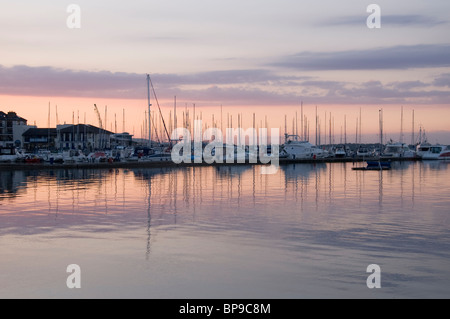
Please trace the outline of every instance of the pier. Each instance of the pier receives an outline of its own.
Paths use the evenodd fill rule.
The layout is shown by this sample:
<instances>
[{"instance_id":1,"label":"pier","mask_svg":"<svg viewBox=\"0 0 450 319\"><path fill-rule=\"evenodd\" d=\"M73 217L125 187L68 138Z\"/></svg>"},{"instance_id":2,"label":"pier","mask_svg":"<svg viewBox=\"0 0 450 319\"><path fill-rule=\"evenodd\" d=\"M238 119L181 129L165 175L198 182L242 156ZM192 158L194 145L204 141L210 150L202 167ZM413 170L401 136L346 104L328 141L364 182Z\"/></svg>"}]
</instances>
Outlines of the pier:
<instances>
[{"instance_id":1,"label":"pier","mask_svg":"<svg viewBox=\"0 0 450 319\"><path fill-rule=\"evenodd\" d=\"M173 162L169 157L163 160L128 162L124 161L112 162L103 162L57 163L52 164L47 162L35 163L0 163L0 171L17 170L43 170L66 169L117 169L121 168L125 169L142 168L164 168L214 166L258 165L271 165L259 162L255 163L251 163L247 161L241 163L237 162L229 163L225 162L221 163L208 163L204 162L200 163L182 163L178 164ZM379 158L330 158L308 159L295 159L279 158L279 165L297 164L332 163L362 163L368 161L379 161ZM388 161L420 161L420 158L393 158Z\"/></svg>"}]
</instances>

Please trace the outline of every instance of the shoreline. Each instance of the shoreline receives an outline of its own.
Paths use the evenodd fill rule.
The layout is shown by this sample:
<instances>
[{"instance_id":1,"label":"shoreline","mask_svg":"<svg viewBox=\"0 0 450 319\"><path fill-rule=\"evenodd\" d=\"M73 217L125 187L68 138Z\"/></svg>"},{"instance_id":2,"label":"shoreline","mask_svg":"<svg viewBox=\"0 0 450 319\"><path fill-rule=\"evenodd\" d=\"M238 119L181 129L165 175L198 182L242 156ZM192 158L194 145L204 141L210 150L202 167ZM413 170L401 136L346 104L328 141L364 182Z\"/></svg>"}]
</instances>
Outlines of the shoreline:
<instances>
[{"instance_id":1,"label":"shoreline","mask_svg":"<svg viewBox=\"0 0 450 319\"><path fill-rule=\"evenodd\" d=\"M129 162L114 162L86 163L56 163L52 164L48 163L0 163L0 171L25 170L43 170L66 169L92 169L143 168L170 168L189 167L218 166L254 165L270 165L270 163L265 164L260 162L254 163L250 163L247 161L243 163L239 163L235 162L231 163L196 163L193 162L176 164L170 160L165 161L151 161ZM291 159L279 158L279 165L296 164L311 164L334 163L349 163L347 162L359 163L367 161L378 161L380 158L335 158L313 159ZM420 161L420 158L393 158L391 159L382 159L382 161Z\"/></svg>"}]
</instances>

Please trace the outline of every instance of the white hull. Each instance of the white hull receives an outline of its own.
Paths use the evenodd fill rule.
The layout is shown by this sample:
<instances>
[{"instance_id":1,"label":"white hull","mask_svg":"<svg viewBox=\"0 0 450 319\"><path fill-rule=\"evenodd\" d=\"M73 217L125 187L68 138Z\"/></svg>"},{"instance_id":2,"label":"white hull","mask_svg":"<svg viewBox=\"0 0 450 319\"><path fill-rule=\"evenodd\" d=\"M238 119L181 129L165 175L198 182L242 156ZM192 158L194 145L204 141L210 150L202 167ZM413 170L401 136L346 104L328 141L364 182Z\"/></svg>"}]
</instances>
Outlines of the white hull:
<instances>
[{"instance_id":1,"label":"white hull","mask_svg":"<svg viewBox=\"0 0 450 319\"><path fill-rule=\"evenodd\" d=\"M422 159L425 160L450 160L450 146L445 146L437 145L435 146L431 146L430 149L422 154Z\"/></svg>"},{"instance_id":2,"label":"white hull","mask_svg":"<svg viewBox=\"0 0 450 319\"><path fill-rule=\"evenodd\" d=\"M293 140L286 141L286 142L283 146L283 152L287 158L292 159L311 159L324 158L330 155L329 153L306 141L299 141L297 136L293 136L296 138Z\"/></svg>"},{"instance_id":3,"label":"white hull","mask_svg":"<svg viewBox=\"0 0 450 319\"><path fill-rule=\"evenodd\" d=\"M382 158L399 158L412 159L417 157L416 152L410 149L409 148L406 144L402 143L397 143L393 144L389 144L387 145L385 150L381 155Z\"/></svg>"}]
</instances>

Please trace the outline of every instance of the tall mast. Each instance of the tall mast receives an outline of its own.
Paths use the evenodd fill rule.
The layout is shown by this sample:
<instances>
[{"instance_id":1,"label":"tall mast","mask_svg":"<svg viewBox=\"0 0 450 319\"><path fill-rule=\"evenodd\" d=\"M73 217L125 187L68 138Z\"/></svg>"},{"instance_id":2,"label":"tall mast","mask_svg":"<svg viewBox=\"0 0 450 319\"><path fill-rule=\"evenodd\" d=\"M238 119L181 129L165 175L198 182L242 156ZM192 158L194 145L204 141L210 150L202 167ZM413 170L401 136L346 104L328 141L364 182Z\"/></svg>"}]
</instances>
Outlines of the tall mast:
<instances>
[{"instance_id":1,"label":"tall mast","mask_svg":"<svg viewBox=\"0 0 450 319\"><path fill-rule=\"evenodd\" d=\"M346 115L344 115L344 144L347 144L347 126Z\"/></svg>"},{"instance_id":2,"label":"tall mast","mask_svg":"<svg viewBox=\"0 0 450 319\"><path fill-rule=\"evenodd\" d=\"M51 123L50 116L50 111L51 105L50 107L50 103L49 101L48 112L48 138L47 136L48 149L50 149L50 121Z\"/></svg>"},{"instance_id":3,"label":"tall mast","mask_svg":"<svg viewBox=\"0 0 450 319\"><path fill-rule=\"evenodd\" d=\"M414 145L415 143L415 134L414 129L415 131L415 125L414 110L412 110L412 130L411 145Z\"/></svg>"},{"instance_id":4,"label":"tall mast","mask_svg":"<svg viewBox=\"0 0 450 319\"><path fill-rule=\"evenodd\" d=\"M403 106L401 106L401 122L400 137L400 143L403 143Z\"/></svg>"},{"instance_id":5,"label":"tall mast","mask_svg":"<svg viewBox=\"0 0 450 319\"><path fill-rule=\"evenodd\" d=\"M329 122L329 143L330 145L334 144L332 140L332 116L330 111Z\"/></svg>"},{"instance_id":6,"label":"tall mast","mask_svg":"<svg viewBox=\"0 0 450 319\"><path fill-rule=\"evenodd\" d=\"M147 82L148 100L148 133L149 143L149 147L151 147L151 123L150 112L151 108L150 97L150 77L148 73L147 76Z\"/></svg>"},{"instance_id":7,"label":"tall mast","mask_svg":"<svg viewBox=\"0 0 450 319\"><path fill-rule=\"evenodd\" d=\"M317 107L316 105L315 120L315 144L318 145L318 118L317 111Z\"/></svg>"},{"instance_id":8,"label":"tall mast","mask_svg":"<svg viewBox=\"0 0 450 319\"><path fill-rule=\"evenodd\" d=\"M304 131L303 124L304 126L303 117L303 101L301 101L301 140L304 140L305 138L303 133Z\"/></svg>"},{"instance_id":9,"label":"tall mast","mask_svg":"<svg viewBox=\"0 0 450 319\"><path fill-rule=\"evenodd\" d=\"M360 106L359 123L359 142L361 145L362 140L361 142L362 136L361 134L362 130L362 113L361 108Z\"/></svg>"},{"instance_id":10,"label":"tall mast","mask_svg":"<svg viewBox=\"0 0 450 319\"><path fill-rule=\"evenodd\" d=\"M176 129L177 127L177 122L176 107L176 96L174 96L174 127L172 128Z\"/></svg>"},{"instance_id":11,"label":"tall mast","mask_svg":"<svg viewBox=\"0 0 450 319\"><path fill-rule=\"evenodd\" d=\"M381 110L383 109L379 110L379 118L380 134L380 152L382 151L383 139L383 110Z\"/></svg>"}]
</instances>

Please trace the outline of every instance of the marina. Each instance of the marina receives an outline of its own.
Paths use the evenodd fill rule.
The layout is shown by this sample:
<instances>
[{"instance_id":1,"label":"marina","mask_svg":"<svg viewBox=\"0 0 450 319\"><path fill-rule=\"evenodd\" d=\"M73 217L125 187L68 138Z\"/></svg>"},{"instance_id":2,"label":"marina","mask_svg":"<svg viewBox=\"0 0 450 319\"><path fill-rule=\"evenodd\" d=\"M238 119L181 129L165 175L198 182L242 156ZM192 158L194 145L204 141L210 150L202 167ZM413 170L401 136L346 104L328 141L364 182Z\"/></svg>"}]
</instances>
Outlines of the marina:
<instances>
[{"instance_id":1,"label":"marina","mask_svg":"<svg viewBox=\"0 0 450 319\"><path fill-rule=\"evenodd\" d=\"M70 3L25 0L4 2L0 11L2 50L0 65L0 299L150 299L152 313L170 318L281 317L299 312L299 299L450 299L450 44L448 34L450 22L450 2L394 1L370 4L359 1L139 1L99 3L93 0Z\"/></svg>"},{"instance_id":2,"label":"marina","mask_svg":"<svg viewBox=\"0 0 450 319\"><path fill-rule=\"evenodd\" d=\"M242 114L238 114L238 127L233 130L231 121L231 128L218 128L213 118L211 127L206 126L206 131L210 130L209 139L205 141L202 120L195 116L195 103L193 119L188 119L189 112L183 113L183 126L170 132L164 119L154 87L149 74L147 74L147 109L144 123L147 140L135 141L128 132L117 133L117 125L114 133L106 130L107 106L103 118L98 107L94 103L94 110L98 119L99 127L87 124L67 124L61 125L57 124L56 128L39 128L27 125L27 120L19 116L14 112L0 113L3 139L10 142L0 144L0 170L17 169L76 168L121 168L144 167L163 167L201 165L267 164L268 160L281 164L304 163L366 162L370 165L364 168L357 167L358 170L371 170L377 167L369 162L432 160L450 160L450 146L429 144L420 126L418 142L414 137L414 112L413 110L412 140L410 145L403 142L403 105L401 109L401 125L400 142L389 141L384 143L385 136L383 132L383 110L379 109L379 136L380 140L378 144L362 144L362 109L360 108L356 128L356 143L348 143L346 129L343 144L335 144L331 112L329 116L329 129L328 144L320 144L321 133L317 105L316 110L315 145L309 141L309 122L304 118L303 103L301 103L301 121L299 134L297 111L293 123L292 134L288 133L286 115L284 141L279 136L279 130L272 137L273 127L269 144L267 116L265 125L255 129L255 116L253 112L253 127L246 130L242 127ZM159 136L154 124L156 119L151 110L151 99L152 95L159 112L157 117L161 122ZM174 103L173 123L177 123L176 97ZM378 164L383 170L389 166ZM50 102L49 104L49 125L50 123ZM20 136L21 140L11 141ZM125 109L123 117L125 129ZM325 143L327 138L325 127ZM325 112L325 124L327 116Z\"/></svg>"},{"instance_id":3,"label":"marina","mask_svg":"<svg viewBox=\"0 0 450 319\"><path fill-rule=\"evenodd\" d=\"M248 160L241 162L235 162L227 163L225 159L222 163L196 163L193 161L189 163L174 163L169 155L165 156L155 156L147 160L143 159L139 160L123 161L114 160L114 157L106 157L101 161L75 161L73 160L56 162L46 161L41 158L36 157L32 160L27 162L23 161L5 162L0 163L0 170L44 169L73 168L125 168L177 167L202 166L217 166L246 165L250 164ZM278 160L279 165L309 163L363 163L369 161L380 161L378 157L362 157L338 157L316 158L311 157L307 158L292 158L280 157ZM414 158L405 158L398 157L394 158L390 158L389 161L419 161L423 159L418 157ZM253 165L266 165L258 162Z\"/></svg>"}]
</instances>

